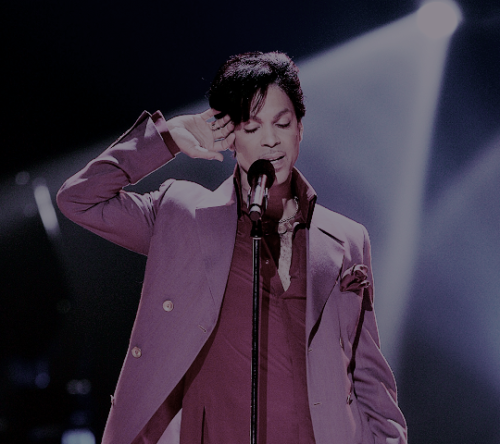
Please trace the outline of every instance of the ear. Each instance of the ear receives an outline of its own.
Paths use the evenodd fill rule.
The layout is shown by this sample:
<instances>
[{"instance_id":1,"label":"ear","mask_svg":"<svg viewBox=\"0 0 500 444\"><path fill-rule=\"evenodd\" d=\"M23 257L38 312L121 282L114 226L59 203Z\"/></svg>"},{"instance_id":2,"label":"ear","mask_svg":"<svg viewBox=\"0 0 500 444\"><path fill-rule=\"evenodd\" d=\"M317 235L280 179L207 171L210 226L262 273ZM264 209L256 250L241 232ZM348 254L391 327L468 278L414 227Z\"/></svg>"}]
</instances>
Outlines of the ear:
<instances>
[{"instance_id":1,"label":"ear","mask_svg":"<svg viewBox=\"0 0 500 444\"><path fill-rule=\"evenodd\" d=\"M299 142L302 142L304 129L302 121L300 121L299 123L298 121L299 135Z\"/></svg>"}]
</instances>

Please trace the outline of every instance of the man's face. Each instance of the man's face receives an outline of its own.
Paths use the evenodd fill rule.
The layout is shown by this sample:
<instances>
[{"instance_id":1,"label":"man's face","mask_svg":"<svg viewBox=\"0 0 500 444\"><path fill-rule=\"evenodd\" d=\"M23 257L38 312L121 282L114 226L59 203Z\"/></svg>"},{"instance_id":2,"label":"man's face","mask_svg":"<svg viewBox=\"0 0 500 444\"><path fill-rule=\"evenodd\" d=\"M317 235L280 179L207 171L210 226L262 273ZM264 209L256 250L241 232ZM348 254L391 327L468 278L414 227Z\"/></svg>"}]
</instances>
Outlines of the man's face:
<instances>
[{"instance_id":1,"label":"man's face","mask_svg":"<svg viewBox=\"0 0 500 444\"><path fill-rule=\"evenodd\" d=\"M276 175L275 186L287 182L299 154L299 145L302 139L303 131L302 123L298 122L292 102L286 93L276 85L269 85L263 107L256 115L252 115L248 121L240 123L234 130L235 136L234 148L237 161L240 167L243 188L247 189L247 172L252 163L260 158L270 160L275 169Z\"/></svg>"}]
</instances>

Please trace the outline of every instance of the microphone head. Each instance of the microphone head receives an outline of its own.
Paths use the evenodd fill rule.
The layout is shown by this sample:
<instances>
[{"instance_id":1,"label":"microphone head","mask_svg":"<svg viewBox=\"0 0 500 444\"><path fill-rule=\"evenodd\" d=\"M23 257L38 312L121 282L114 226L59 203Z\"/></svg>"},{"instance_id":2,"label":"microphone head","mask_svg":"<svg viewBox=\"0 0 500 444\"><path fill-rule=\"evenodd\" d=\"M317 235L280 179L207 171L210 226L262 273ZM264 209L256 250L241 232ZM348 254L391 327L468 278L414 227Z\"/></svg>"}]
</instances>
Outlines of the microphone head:
<instances>
[{"instance_id":1,"label":"microphone head","mask_svg":"<svg viewBox=\"0 0 500 444\"><path fill-rule=\"evenodd\" d=\"M266 187L270 189L273 184L275 179L275 171L274 167L270 161L265 159L259 159L254 162L250 167L247 174L248 183L251 188L254 186L259 176L265 175L267 176Z\"/></svg>"}]
</instances>

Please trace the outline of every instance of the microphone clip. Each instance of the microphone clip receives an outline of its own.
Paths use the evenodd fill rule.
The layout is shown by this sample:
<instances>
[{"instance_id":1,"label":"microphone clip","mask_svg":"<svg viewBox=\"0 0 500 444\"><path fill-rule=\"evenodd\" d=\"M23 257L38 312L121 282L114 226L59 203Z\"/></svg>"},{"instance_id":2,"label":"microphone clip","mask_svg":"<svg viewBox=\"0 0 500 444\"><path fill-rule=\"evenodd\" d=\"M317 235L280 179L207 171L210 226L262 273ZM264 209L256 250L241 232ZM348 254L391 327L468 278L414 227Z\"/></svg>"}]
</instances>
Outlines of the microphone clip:
<instances>
[{"instance_id":1,"label":"microphone clip","mask_svg":"<svg viewBox=\"0 0 500 444\"><path fill-rule=\"evenodd\" d=\"M262 202L262 206L260 206L254 203L252 205L251 201L252 195L252 190L250 189L247 195L247 207L250 215L251 213L257 212L261 215L263 215L267 209L268 203L269 194L268 192L268 188L266 187L263 192Z\"/></svg>"}]
</instances>

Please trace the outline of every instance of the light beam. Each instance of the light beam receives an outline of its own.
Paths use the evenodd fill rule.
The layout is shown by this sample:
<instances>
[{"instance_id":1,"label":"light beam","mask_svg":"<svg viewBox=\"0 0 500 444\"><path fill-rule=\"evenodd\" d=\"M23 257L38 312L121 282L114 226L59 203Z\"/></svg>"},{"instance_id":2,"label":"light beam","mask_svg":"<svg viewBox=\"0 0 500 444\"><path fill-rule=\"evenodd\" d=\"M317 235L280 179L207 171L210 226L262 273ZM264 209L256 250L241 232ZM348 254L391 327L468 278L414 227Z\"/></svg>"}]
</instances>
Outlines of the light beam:
<instances>
[{"instance_id":1,"label":"light beam","mask_svg":"<svg viewBox=\"0 0 500 444\"><path fill-rule=\"evenodd\" d=\"M417 12L417 25L420 31L427 37L434 40L451 36L458 26L461 20L461 12L458 6L454 2L446 0L442 0L438 1L425 2Z\"/></svg>"}]
</instances>

